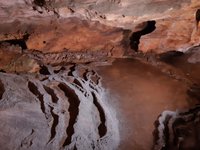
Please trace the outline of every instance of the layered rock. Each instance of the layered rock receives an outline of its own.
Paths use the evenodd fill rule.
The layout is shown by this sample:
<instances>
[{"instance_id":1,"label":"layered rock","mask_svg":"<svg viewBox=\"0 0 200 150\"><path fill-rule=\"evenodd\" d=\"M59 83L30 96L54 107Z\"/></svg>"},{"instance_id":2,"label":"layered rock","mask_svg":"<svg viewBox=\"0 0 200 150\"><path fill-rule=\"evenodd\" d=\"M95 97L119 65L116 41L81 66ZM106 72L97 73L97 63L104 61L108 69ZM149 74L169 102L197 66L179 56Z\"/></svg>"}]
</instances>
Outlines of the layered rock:
<instances>
[{"instance_id":1,"label":"layered rock","mask_svg":"<svg viewBox=\"0 0 200 150\"><path fill-rule=\"evenodd\" d=\"M199 145L200 139L200 128L199 130L200 124L200 107L199 105L187 111L183 112L179 112L165 111L161 114L156 123L156 129L154 133L154 137L155 143L153 150L159 150L164 149L169 150L167 149L174 150L178 149L180 150L189 149L193 149L195 150L200 148L200 143Z\"/></svg>"},{"instance_id":2,"label":"layered rock","mask_svg":"<svg viewBox=\"0 0 200 150\"><path fill-rule=\"evenodd\" d=\"M44 66L40 69L40 74L36 75L17 75L4 73L0 73L0 117L1 123L0 128L2 132L0 134L0 145L1 149L78 149L83 150L88 149L108 149L106 150L115 149L119 143L119 138L118 123L114 111L107 103L104 90L101 85L101 78L93 71L83 66L72 66L74 65L66 67L48 68Z\"/></svg>"},{"instance_id":3,"label":"layered rock","mask_svg":"<svg viewBox=\"0 0 200 150\"><path fill-rule=\"evenodd\" d=\"M174 10L170 13L164 17L156 20L156 30L150 34L148 35L143 36L141 40L140 49L145 52L147 51L151 51L155 52L160 53L172 50L176 50L184 52L188 50L190 47L195 46L200 44L200 40L199 37L200 33L198 29L200 27L196 28L196 21L195 16L197 9L198 11L199 6L198 2L192 1L190 5L186 5L181 9L177 11Z\"/></svg>"},{"instance_id":4,"label":"layered rock","mask_svg":"<svg viewBox=\"0 0 200 150\"><path fill-rule=\"evenodd\" d=\"M16 1L6 0L8 1L1 0L1 17L0 39L4 42L8 40L17 40L24 41L28 50L36 50L44 53L69 51L76 52L84 51L85 52L97 52L106 53L101 57L122 57L128 48L130 49L129 43L135 40L129 38L134 34L131 34L142 30L147 27L146 21L155 20L155 30L147 35L142 35L136 40L140 41L139 50L144 52L153 51L157 53L160 53L173 50L185 51L192 46L199 44L199 32L195 26L196 22L195 18L195 14L200 5L198 1L194 0L169 1L164 0L160 1L154 0L132 1L124 0L111 1L99 0L76 1L60 0L32 0Z\"/></svg>"}]
</instances>

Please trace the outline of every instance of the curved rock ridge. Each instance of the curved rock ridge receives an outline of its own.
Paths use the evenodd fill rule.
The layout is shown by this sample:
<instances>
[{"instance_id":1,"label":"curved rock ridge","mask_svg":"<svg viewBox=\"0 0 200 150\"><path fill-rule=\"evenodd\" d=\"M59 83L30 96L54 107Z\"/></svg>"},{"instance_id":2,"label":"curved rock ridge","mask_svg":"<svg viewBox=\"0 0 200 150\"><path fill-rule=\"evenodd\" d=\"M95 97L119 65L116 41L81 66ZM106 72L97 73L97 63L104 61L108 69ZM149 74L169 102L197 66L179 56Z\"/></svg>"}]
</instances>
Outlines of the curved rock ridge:
<instances>
[{"instance_id":1,"label":"curved rock ridge","mask_svg":"<svg viewBox=\"0 0 200 150\"><path fill-rule=\"evenodd\" d=\"M120 138L119 139L118 121L114 110L108 105L104 90L101 84L101 77L94 71L84 66L71 65L64 67L59 67L43 66L38 75L19 75L3 73L0 73L0 99L0 122L1 120L0 128L2 132L0 134L0 145L1 149L18 149L22 150L33 149L47 149L52 150L57 149L66 150L70 149L87 150L98 150L102 149L107 150L116 149L118 146Z\"/></svg>"},{"instance_id":2,"label":"curved rock ridge","mask_svg":"<svg viewBox=\"0 0 200 150\"><path fill-rule=\"evenodd\" d=\"M175 111L177 112L171 111L165 111L160 115L155 123L156 128L154 132L154 144L153 150L173 150L180 149L178 150L193 149L195 150L200 149L200 105L197 105L191 109L187 111L181 112Z\"/></svg>"}]
</instances>

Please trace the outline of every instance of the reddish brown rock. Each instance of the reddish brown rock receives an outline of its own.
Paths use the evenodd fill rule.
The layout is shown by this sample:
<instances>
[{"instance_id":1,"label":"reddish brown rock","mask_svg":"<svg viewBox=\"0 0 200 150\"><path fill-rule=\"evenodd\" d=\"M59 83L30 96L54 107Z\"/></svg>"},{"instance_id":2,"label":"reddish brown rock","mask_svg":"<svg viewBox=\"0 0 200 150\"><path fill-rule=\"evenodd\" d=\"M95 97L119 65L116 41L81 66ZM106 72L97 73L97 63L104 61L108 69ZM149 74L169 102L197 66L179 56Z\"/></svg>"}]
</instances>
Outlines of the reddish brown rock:
<instances>
[{"instance_id":1,"label":"reddish brown rock","mask_svg":"<svg viewBox=\"0 0 200 150\"><path fill-rule=\"evenodd\" d=\"M67 19L56 20L50 22L42 22L42 24L36 24L32 32L33 32L29 37L27 41L27 48L42 51L43 53L50 52L61 52L66 50L78 52L83 51L100 51L109 52L116 49L120 52L123 53L121 41L123 40L123 30L119 28L115 28L103 25L98 22L90 22L78 19L79 18L71 18Z\"/></svg>"},{"instance_id":2,"label":"reddish brown rock","mask_svg":"<svg viewBox=\"0 0 200 150\"><path fill-rule=\"evenodd\" d=\"M22 52L21 48L17 45L11 45L8 43L2 43L4 44L0 44L0 69L1 71L12 72L21 72L25 73L30 72L37 72L39 69L39 64L35 60L31 58L27 55L22 53Z\"/></svg>"},{"instance_id":3,"label":"reddish brown rock","mask_svg":"<svg viewBox=\"0 0 200 150\"><path fill-rule=\"evenodd\" d=\"M186 51L191 47L200 44L200 40L199 36L200 34L199 30L196 29L196 23L195 14L197 10L197 9L200 5L199 2L193 1L192 1L190 5L184 5L182 9L178 10L174 10L164 17L155 20L156 22L156 30L151 33L147 35L142 36L140 40L140 44L139 49L144 52L151 51L158 53L162 53L168 51L176 50L185 52Z\"/></svg>"}]
</instances>

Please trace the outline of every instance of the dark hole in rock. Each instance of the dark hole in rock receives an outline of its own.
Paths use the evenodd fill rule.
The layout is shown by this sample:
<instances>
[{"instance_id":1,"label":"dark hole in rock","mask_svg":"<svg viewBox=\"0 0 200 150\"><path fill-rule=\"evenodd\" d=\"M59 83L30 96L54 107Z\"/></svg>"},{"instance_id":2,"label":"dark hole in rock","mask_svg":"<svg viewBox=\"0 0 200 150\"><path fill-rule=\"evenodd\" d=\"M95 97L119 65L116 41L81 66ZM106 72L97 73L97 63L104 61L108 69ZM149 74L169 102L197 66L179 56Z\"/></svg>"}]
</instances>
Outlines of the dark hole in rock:
<instances>
[{"instance_id":1,"label":"dark hole in rock","mask_svg":"<svg viewBox=\"0 0 200 150\"><path fill-rule=\"evenodd\" d=\"M3 94L5 91L5 89L3 84L0 80L0 99L2 99L3 95Z\"/></svg>"},{"instance_id":2,"label":"dark hole in rock","mask_svg":"<svg viewBox=\"0 0 200 150\"><path fill-rule=\"evenodd\" d=\"M199 8L196 12L196 26L198 30L198 26L200 19L200 10Z\"/></svg>"},{"instance_id":3,"label":"dark hole in rock","mask_svg":"<svg viewBox=\"0 0 200 150\"><path fill-rule=\"evenodd\" d=\"M40 66L40 71L39 69L40 74L46 75L50 75L50 73L47 67L43 65L44 66Z\"/></svg>"},{"instance_id":4,"label":"dark hole in rock","mask_svg":"<svg viewBox=\"0 0 200 150\"><path fill-rule=\"evenodd\" d=\"M138 48L140 41L141 36L148 34L154 31L156 28L155 23L156 25L156 21L152 20L153 21L147 21L146 23L146 27L145 25L144 29L141 30L133 33L130 38L130 45L131 49L136 50L134 51L138 51Z\"/></svg>"},{"instance_id":5,"label":"dark hole in rock","mask_svg":"<svg viewBox=\"0 0 200 150\"><path fill-rule=\"evenodd\" d=\"M26 43L24 39L12 39L14 40L10 40L0 41L0 44L7 43L8 43L12 45L16 45L20 46L22 50L27 49L27 47Z\"/></svg>"},{"instance_id":6,"label":"dark hole in rock","mask_svg":"<svg viewBox=\"0 0 200 150\"><path fill-rule=\"evenodd\" d=\"M6 71L1 69L0 70L1 73L6 73Z\"/></svg>"},{"instance_id":7,"label":"dark hole in rock","mask_svg":"<svg viewBox=\"0 0 200 150\"><path fill-rule=\"evenodd\" d=\"M43 44L46 44L46 41L43 41Z\"/></svg>"},{"instance_id":8,"label":"dark hole in rock","mask_svg":"<svg viewBox=\"0 0 200 150\"><path fill-rule=\"evenodd\" d=\"M168 51L168 52L160 54L159 57L160 60L164 62L172 64L171 63L172 61L174 61L172 60L176 58L184 55L184 53L179 51Z\"/></svg>"},{"instance_id":9,"label":"dark hole in rock","mask_svg":"<svg viewBox=\"0 0 200 150\"><path fill-rule=\"evenodd\" d=\"M35 0L32 2L36 5L41 7L45 5L46 4L45 0Z\"/></svg>"}]
</instances>

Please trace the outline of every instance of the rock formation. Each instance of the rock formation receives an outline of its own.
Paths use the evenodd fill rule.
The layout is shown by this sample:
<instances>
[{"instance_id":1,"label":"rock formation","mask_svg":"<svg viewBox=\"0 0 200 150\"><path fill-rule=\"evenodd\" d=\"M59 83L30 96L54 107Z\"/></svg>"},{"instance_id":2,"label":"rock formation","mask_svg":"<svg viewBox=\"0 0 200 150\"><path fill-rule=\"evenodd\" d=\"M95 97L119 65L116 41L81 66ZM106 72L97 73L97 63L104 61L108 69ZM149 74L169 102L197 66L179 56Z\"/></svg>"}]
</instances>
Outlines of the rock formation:
<instances>
[{"instance_id":1,"label":"rock formation","mask_svg":"<svg viewBox=\"0 0 200 150\"><path fill-rule=\"evenodd\" d=\"M0 145L1 149L78 149L83 150L88 149L115 149L119 144L119 139L118 122L114 111L108 106L104 90L101 85L101 78L94 71L82 66L75 66L73 65L68 68L64 67L58 68L43 68L40 72L42 73L35 75L19 75L0 73L0 100L1 98L0 109L1 123L0 128L2 132L0 134Z\"/></svg>"},{"instance_id":2,"label":"rock formation","mask_svg":"<svg viewBox=\"0 0 200 150\"><path fill-rule=\"evenodd\" d=\"M181 149L179 150L186 149L193 149L195 150L200 148L199 141L200 143L200 133L199 129L200 125L200 109L199 105L187 111L183 112L178 112L166 111L161 114L157 121L155 127L156 125L155 136L155 145L153 149L155 150L168 149L172 150Z\"/></svg>"},{"instance_id":3,"label":"rock formation","mask_svg":"<svg viewBox=\"0 0 200 150\"><path fill-rule=\"evenodd\" d=\"M76 0L0 0L0 123L0 149L4 150L20 149L43 150L66 150L70 149L87 150L138 149L149 150L151 145L154 150L189 149L199 149L199 136L200 64L200 32L199 28L200 14L200 0L194 0ZM118 122L124 119L121 115L128 114L130 120L133 119L134 124L130 132L134 131L133 136L125 141L123 136L125 128L130 128L129 124L124 126ZM110 74L106 74L99 66L112 65ZM121 58L125 59L126 65L119 64L116 68L112 61L120 62ZM148 133L153 132L153 123L161 112L156 122L154 135L150 137ZM116 97L120 97L118 108L113 101ZM127 111L123 106L134 104L133 108L128 107ZM103 80L111 84L101 84ZM147 129L142 129L144 121ZM126 91L131 95L125 97ZM155 103L155 107L146 107L151 105ZM148 82L150 78L155 82ZM119 83L115 80L124 80ZM120 105L124 102L129 104ZM148 139L152 139L151 144ZM137 138L139 140L131 140Z\"/></svg>"}]
</instances>

